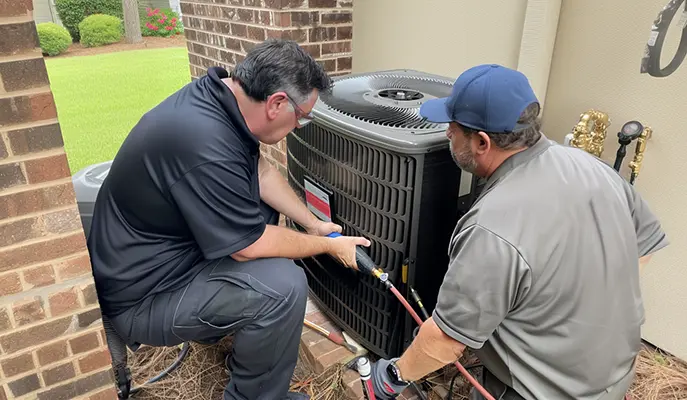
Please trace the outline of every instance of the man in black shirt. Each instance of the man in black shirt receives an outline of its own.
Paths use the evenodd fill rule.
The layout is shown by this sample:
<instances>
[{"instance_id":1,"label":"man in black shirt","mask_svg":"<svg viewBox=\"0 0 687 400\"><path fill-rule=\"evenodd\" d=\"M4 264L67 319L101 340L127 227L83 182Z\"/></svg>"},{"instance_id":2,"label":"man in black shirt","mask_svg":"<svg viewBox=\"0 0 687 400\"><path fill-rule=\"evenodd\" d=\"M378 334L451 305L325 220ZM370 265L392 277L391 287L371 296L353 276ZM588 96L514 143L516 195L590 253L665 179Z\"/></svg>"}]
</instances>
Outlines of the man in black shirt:
<instances>
[{"instance_id":1,"label":"man in black shirt","mask_svg":"<svg viewBox=\"0 0 687 400\"><path fill-rule=\"evenodd\" d=\"M326 253L355 269L355 245L369 246L368 239L356 237L326 238L327 233L342 231L340 226L318 220L302 203L279 172L260 155L259 143L276 144L294 128L310 121L310 113L320 92L331 88L331 81L322 68L293 41L269 40L251 50L230 75L223 68L210 68L206 75L186 85L143 116L124 141L99 192L88 242L101 309L128 345L172 346L186 341L215 342L229 334L234 335L230 366L232 377L224 393L224 399L278 400L304 398L287 390L296 364L307 295L307 282L303 271L292 260ZM281 212L307 229L307 234L276 226Z\"/></svg>"}]
</instances>

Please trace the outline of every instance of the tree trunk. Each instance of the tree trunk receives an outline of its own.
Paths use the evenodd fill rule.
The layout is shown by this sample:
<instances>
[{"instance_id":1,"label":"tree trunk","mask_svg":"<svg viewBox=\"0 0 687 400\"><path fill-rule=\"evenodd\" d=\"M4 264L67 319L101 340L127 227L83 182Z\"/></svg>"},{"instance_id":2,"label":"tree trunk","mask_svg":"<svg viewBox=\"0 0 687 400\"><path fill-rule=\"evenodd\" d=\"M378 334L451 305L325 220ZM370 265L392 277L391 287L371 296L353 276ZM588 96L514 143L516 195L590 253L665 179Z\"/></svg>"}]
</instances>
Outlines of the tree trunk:
<instances>
[{"instance_id":1,"label":"tree trunk","mask_svg":"<svg viewBox=\"0 0 687 400\"><path fill-rule=\"evenodd\" d=\"M142 41L142 36L141 32L138 0L122 0L124 19L125 34L127 43L138 43Z\"/></svg>"}]
</instances>

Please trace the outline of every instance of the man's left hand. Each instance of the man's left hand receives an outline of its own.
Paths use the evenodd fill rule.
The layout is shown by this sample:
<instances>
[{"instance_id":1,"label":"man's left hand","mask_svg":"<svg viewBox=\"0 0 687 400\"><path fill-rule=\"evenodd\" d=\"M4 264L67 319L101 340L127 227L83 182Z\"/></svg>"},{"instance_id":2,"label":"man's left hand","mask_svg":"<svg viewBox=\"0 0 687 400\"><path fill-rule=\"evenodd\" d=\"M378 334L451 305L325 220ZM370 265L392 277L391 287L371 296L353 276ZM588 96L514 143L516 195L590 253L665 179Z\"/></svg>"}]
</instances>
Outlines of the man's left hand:
<instances>
[{"instance_id":1,"label":"man's left hand","mask_svg":"<svg viewBox=\"0 0 687 400\"><path fill-rule=\"evenodd\" d=\"M312 235L321 236L325 236L329 234L334 232L341 233L343 228L339 225L331 222L327 222L319 220L317 222L307 229L308 234Z\"/></svg>"}]
</instances>

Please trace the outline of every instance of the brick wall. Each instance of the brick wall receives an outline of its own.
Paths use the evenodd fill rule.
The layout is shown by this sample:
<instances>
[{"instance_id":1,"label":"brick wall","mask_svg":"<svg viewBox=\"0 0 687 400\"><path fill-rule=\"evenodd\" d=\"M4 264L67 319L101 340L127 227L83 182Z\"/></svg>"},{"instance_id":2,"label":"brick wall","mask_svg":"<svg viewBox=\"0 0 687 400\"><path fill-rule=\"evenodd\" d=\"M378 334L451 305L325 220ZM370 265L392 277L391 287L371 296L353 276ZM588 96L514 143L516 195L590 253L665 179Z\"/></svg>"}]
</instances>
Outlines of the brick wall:
<instances>
[{"instance_id":1,"label":"brick wall","mask_svg":"<svg viewBox=\"0 0 687 400\"><path fill-rule=\"evenodd\" d=\"M199 0L189 1L181 0L181 7L189 56L191 74L193 78L204 75L208 67L217 65L230 69L245 56L246 51L256 44L268 38L284 38L296 41L320 62L332 76L349 74L352 67L352 26L353 0L223 0L221 3L215 0ZM262 153L286 175L285 141L273 146L263 146Z\"/></svg>"},{"instance_id":2,"label":"brick wall","mask_svg":"<svg viewBox=\"0 0 687 400\"><path fill-rule=\"evenodd\" d=\"M32 0L0 0L0 399L116 399L110 364L81 223L79 218L56 110L32 15Z\"/></svg>"}]
</instances>

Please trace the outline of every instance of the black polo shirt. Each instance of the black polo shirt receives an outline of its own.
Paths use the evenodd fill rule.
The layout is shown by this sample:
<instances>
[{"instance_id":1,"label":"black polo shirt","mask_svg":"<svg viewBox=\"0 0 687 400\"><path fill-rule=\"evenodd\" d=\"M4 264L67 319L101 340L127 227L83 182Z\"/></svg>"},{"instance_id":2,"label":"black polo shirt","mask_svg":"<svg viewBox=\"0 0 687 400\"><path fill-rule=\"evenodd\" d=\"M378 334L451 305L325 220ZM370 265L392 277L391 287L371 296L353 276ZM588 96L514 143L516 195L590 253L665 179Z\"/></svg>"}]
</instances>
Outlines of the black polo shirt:
<instances>
[{"instance_id":1,"label":"black polo shirt","mask_svg":"<svg viewBox=\"0 0 687 400\"><path fill-rule=\"evenodd\" d=\"M260 203L258 177L259 143L249 130L239 110L235 96L221 80L229 75L225 69L215 67L208 70L207 75L190 83L166 99L143 116L124 141L98 194L88 243L95 280L103 312L110 316L118 314L150 295L183 287L197 274L207 260L227 256L250 245L262 235L265 224L259 208Z\"/></svg>"}]
</instances>

